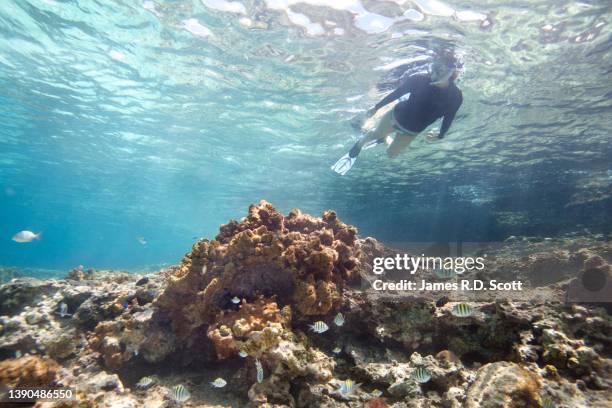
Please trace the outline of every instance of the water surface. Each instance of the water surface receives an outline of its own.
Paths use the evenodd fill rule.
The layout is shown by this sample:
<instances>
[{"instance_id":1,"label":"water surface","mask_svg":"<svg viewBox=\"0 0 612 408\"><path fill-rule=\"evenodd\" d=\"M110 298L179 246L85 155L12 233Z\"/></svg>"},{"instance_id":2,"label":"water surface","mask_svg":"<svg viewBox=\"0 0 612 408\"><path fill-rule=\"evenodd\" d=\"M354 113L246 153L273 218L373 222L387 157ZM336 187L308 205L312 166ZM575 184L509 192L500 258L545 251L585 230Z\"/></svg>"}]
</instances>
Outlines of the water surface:
<instances>
[{"instance_id":1,"label":"water surface","mask_svg":"<svg viewBox=\"0 0 612 408\"><path fill-rule=\"evenodd\" d=\"M606 232L610 226L612 179L610 135L611 11L609 1L430 1L286 0L238 1L213 0L135 1L3 0L0 11L0 264L63 269L81 264L99 267L134 268L178 261L197 236L213 237L221 223L244 216L249 203L266 199L285 211L295 207L316 214L331 207L364 234L384 240L440 240L497 241L509 235L553 235L585 228ZM418 139L410 150L391 162L381 148L365 151L349 174L341 178L328 168L360 135L350 124L381 98L403 69L425 69L433 54L443 48L452 48L465 64L459 82L465 101L447 137L439 143ZM23 229L44 232L43 241L17 245L9 237Z\"/></svg>"}]
</instances>

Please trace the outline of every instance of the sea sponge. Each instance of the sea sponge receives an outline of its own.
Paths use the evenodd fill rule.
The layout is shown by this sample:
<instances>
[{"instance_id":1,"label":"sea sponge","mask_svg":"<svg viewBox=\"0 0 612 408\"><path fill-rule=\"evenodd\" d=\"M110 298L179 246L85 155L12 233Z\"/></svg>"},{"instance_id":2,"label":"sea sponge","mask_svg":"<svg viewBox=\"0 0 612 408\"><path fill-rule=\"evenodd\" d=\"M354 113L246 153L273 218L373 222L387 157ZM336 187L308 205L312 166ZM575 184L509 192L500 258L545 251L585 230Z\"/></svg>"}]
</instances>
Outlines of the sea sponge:
<instances>
[{"instance_id":1,"label":"sea sponge","mask_svg":"<svg viewBox=\"0 0 612 408\"><path fill-rule=\"evenodd\" d=\"M0 362L0 383L12 388L19 387L47 387L53 384L56 374L60 367L53 359L44 359L38 356L28 356L30 355L19 358L7 360Z\"/></svg>"}]
</instances>

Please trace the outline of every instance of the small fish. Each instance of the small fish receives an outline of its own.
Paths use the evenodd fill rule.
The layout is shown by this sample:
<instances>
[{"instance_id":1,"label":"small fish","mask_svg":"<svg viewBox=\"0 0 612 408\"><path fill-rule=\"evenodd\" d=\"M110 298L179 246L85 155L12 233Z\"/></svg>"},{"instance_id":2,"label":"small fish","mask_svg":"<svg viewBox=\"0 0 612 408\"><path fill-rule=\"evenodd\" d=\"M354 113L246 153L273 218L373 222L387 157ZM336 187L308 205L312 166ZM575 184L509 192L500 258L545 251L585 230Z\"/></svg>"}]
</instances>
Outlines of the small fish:
<instances>
[{"instance_id":1,"label":"small fish","mask_svg":"<svg viewBox=\"0 0 612 408\"><path fill-rule=\"evenodd\" d=\"M325 322L321 321L317 321L313 324L308 326L310 327L310 329L316 333L320 334L326 332L329 328L327 324Z\"/></svg>"},{"instance_id":2,"label":"small fish","mask_svg":"<svg viewBox=\"0 0 612 408\"><path fill-rule=\"evenodd\" d=\"M30 231L25 230L17 233L12 237L12 240L19 243L27 243L31 242L35 240L40 240L42 237L42 232L37 234Z\"/></svg>"},{"instance_id":3,"label":"small fish","mask_svg":"<svg viewBox=\"0 0 612 408\"><path fill-rule=\"evenodd\" d=\"M380 397L383 393L382 391L378 389L374 389L371 393L372 396L376 398Z\"/></svg>"},{"instance_id":4,"label":"small fish","mask_svg":"<svg viewBox=\"0 0 612 408\"><path fill-rule=\"evenodd\" d=\"M547 397L546 397L542 399L542 408L555 408L555 404L553 400L551 398Z\"/></svg>"},{"instance_id":5,"label":"small fish","mask_svg":"<svg viewBox=\"0 0 612 408\"><path fill-rule=\"evenodd\" d=\"M473 314L473 310L471 306L465 303L461 303L454 306L453 307L451 312L453 316L460 317L468 317L472 315Z\"/></svg>"},{"instance_id":6,"label":"small fish","mask_svg":"<svg viewBox=\"0 0 612 408\"><path fill-rule=\"evenodd\" d=\"M145 245L147 245L147 240L143 237L138 237L137 240L140 244L144 246Z\"/></svg>"},{"instance_id":7,"label":"small fish","mask_svg":"<svg viewBox=\"0 0 612 408\"><path fill-rule=\"evenodd\" d=\"M181 384L179 384L172 388L170 395L173 400L180 403L187 401L190 397L190 394L188 390Z\"/></svg>"},{"instance_id":8,"label":"small fish","mask_svg":"<svg viewBox=\"0 0 612 408\"><path fill-rule=\"evenodd\" d=\"M451 269L441 268L437 268L433 270L434 274L440 279L450 279L456 276L455 270Z\"/></svg>"},{"instance_id":9,"label":"small fish","mask_svg":"<svg viewBox=\"0 0 612 408\"><path fill-rule=\"evenodd\" d=\"M431 375L427 369L423 367L418 367L413 371L412 376L412 378L419 383L426 383L431 379Z\"/></svg>"},{"instance_id":10,"label":"small fish","mask_svg":"<svg viewBox=\"0 0 612 408\"><path fill-rule=\"evenodd\" d=\"M16 351L15 352L15 358L17 358L17 359L22 357L22 352L18 350Z\"/></svg>"},{"instance_id":11,"label":"small fish","mask_svg":"<svg viewBox=\"0 0 612 408\"><path fill-rule=\"evenodd\" d=\"M264 374L262 365L258 358L255 362L256 369L257 375L256 373L257 382L260 383L263 381Z\"/></svg>"},{"instance_id":12,"label":"small fish","mask_svg":"<svg viewBox=\"0 0 612 408\"><path fill-rule=\"evenodd\" d=\"M128 309L129 308L129 304L127 300L123 302L122 306L124 309Z\"/></svg>"},{"instance_id":13,"label":"small fish","mask_svg":"<svg viewBox=\"0 0 612 408\"><path fill-rule=\"evenodd\" d=\"M241 301L241 299L236 296L234 296L231 300L232 303L235 304L239 304Z\"/></svg>"},{"instance_id":14,"label":"small fish","mask_svg":"<svg viewBox=\"0 0 612 408\"><path fill-rule=\"evenodd\" d=\"M146 376L140 379L136 384L136 388L140 390L143 390L148 388L153 385L155 381L152 377Z\"/></svg>"},{"instance_id":15,"label":"small fish","mask_svg":"<svg viewBox=\"0 0 612 408\"><path fill-rule=\"evenodd\" d=\"M335 317L334 320L335 325L339 327L344 325L343 324L345 323L345 319L342 313L339 312Z\"/></svg>"},{"instance_id":16,"label":"small fish","mask_svg":"<svg viewBox=\"0 0 612 408\"><path fill-rule=\"evenodd\" d=\"M215 381L210 382L211 386L215 387L216 388L222 388L228 383L223 378L219 377L214 380Z\"/></svg>"},{"instance_id":17,"label":"small fish","mask_svg":"<svg viewBox=\"0 0 612 408\"><path fill-rule=\"evenodd\" d=\"M446 296L442 296L441 298L436 301L436 307L441 307L445 305L450 299Z\"/></svg>"},{"instance_id":18,"label":"small fish","mask_svg":"<svg viewBox=\"0 0 612 408\"><path fill-rule=\"evenodd\" d=\"M354 381L350 379L347 379L341 383L338 390L342 395L349 395L356 391L360 386L361 384L357 383L354 383Z\"/></svg>"},{"instance_id":19,"label":"small fish","mask_svg":"<svg viewBox=\"0 0 612 408\"><path fill-rule=\"evenodd\" d=\"M240 350L238 354L241 358L245 358L249 355L248 354L246 351L242 350Z\"/></svg>"},{"instance_id":20,"label":"small fish","mask_svg":"<svg viewBox=\"0 0 612 408\"><path fill-rule=\"evenodd\" d=\"M336 354L337 354L341 353L342 349L341 348L337 346L338 347L336 347L331 351Z\"/></svg>"},{"instance_id":21,"label":"small fish","mask_svg":"<svg viewBox=\"0 0 612 408\"><path fill-rule=\"evenodd\" d=\"M56 312L61 318L63 318L71 315L68 312L68 307L66 303L65 302L61 302L59 306L59 310L60 311Z\"/></svg>"}]
</instances>

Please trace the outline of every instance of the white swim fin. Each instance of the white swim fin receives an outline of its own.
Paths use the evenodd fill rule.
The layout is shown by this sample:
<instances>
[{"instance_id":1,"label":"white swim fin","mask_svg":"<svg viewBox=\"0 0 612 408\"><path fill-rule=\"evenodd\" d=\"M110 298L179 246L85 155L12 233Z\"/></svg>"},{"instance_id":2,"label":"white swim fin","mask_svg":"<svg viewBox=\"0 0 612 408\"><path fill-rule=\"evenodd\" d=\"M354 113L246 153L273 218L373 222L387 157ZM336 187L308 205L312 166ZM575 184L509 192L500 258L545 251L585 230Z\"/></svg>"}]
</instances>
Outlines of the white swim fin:
<instances>
[{"instance_id":1,"label":"white swim fin","mask_svg":"<svg viewBox=\"0 0 612 408\"><path fill-rule=\"evenodd\" d=\"M343 156L332 166L331 167L332 170L341 175L345 175L352 167L356 161L356 157L351 157L348 153Z\"/></svg>"}]
</instances>

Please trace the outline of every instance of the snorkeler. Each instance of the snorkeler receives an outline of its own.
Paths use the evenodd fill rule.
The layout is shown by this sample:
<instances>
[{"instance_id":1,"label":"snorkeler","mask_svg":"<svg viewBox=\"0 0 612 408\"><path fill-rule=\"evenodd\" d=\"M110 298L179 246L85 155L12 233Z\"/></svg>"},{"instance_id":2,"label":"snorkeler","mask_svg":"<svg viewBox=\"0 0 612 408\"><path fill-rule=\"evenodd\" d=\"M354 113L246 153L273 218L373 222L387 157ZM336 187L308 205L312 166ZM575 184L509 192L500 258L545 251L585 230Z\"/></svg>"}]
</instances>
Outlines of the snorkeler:
<instances>
[{"instance_id":1,"label":"snorkeler","mask_svg":"<svg viewBox=\"0 0 612 408\"><path fill-rule=\"evenodd\" d=\"M401 85L368 111L368 118L372 117L380 108L398 99L398 103L382 115L374 128L370 130L352 147L350 151L336 162L331 168L340 175L345 175L351 168L362 149L367 149L387 141L390 134L395 132L395 138L388 144L387 153L390 158L394 158L411 144L417 135L438 119L444 117L439 133L428 134L428 139L442 139L449 129L455 115L462 103L462 93L454 82L458 75L457 63L453 56L444 55L436 59L431 65L430 74L416 74L409 77Z\"/></svg>"}]
</instances>

